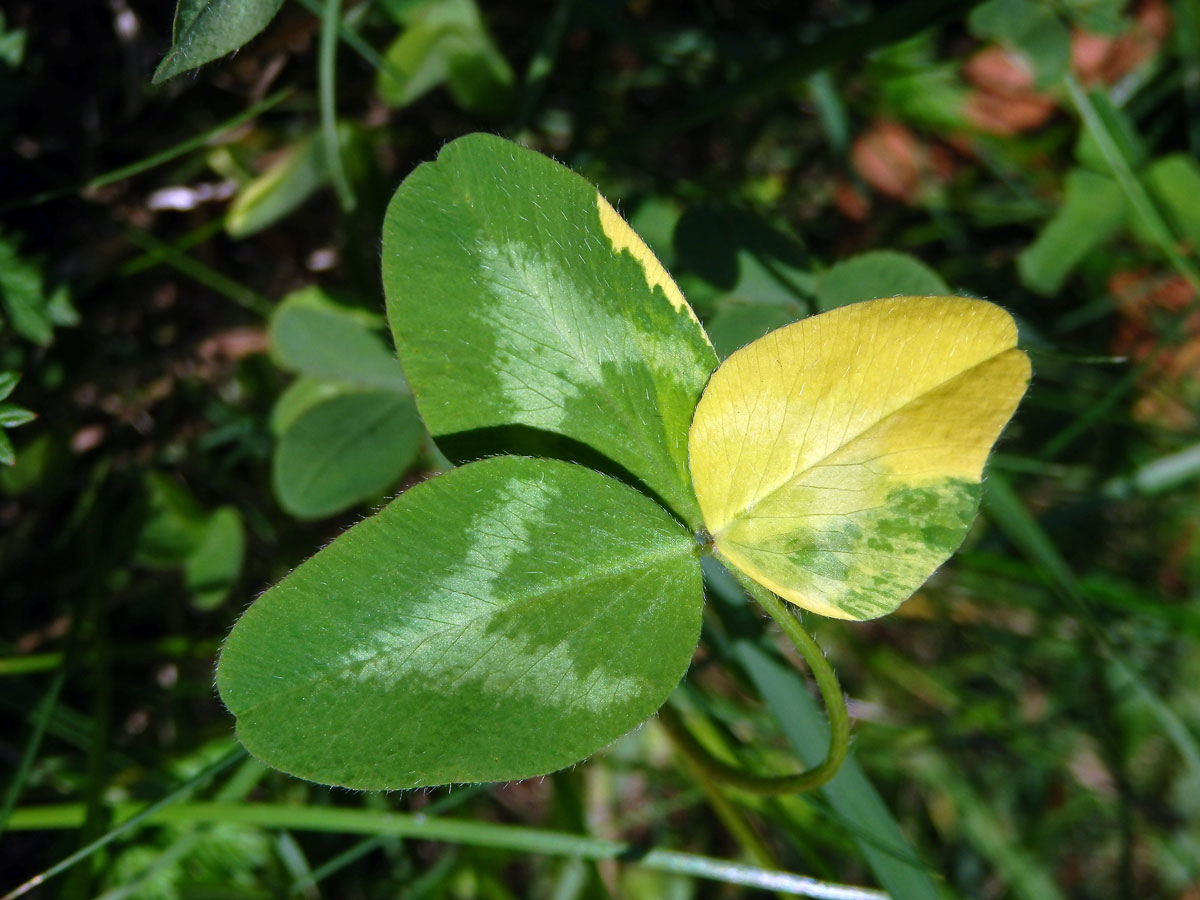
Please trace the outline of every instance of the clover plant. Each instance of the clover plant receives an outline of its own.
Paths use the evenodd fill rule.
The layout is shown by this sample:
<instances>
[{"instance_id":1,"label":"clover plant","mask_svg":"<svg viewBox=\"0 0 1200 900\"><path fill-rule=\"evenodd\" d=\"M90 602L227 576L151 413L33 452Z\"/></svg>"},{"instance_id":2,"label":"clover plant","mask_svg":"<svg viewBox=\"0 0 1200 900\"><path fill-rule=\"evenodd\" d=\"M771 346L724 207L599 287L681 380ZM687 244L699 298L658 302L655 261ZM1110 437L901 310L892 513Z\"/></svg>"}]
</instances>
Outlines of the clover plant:
<instances>
[{"instance_id":1,"label":"clover plant","mask_svg":"<svg viewBox=\"0 0 1200 900\"><path fill-rule=\"evenodd\" d=\"M568 457L601 459L609 474L566 460L500 454L462 465L414 487L348 531L259 598L235 626L222 651L217 683L247 749L274 767L314 781L372 790L519 778L550 772L582 759L654 715L684 675L699 638L703 597L700 556L713 553L793 632L799 624L774 597L826 616L862 621L892 612L958 547L976 512L985 457L1025 390L1030 371L1011 316L989 302L955 297L899 297L849 305L785 326L735 352L721 366L703 327L661 263L593 186L549 158L495 137L475 134L447 144L436 162L420 165L397 190L386 215L382 275L394 343L423 419L435 439L520 433L558 435Z\"/></svg>"}]
</instances>

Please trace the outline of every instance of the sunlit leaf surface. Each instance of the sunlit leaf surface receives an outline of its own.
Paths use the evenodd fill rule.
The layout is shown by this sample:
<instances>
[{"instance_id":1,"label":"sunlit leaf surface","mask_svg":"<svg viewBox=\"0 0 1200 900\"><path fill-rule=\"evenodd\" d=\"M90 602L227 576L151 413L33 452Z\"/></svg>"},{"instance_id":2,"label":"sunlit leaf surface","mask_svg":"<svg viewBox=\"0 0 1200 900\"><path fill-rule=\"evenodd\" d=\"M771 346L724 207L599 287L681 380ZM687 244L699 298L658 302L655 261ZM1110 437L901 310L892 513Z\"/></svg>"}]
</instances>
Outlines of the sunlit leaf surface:
<instances>
[{"instance_id":1,"label":"sunlit leaf surface","mask_svg":"<svg viewBox=\"0 0 1200 900\"><path fill-rule=\"evenodd\" d=\"M872 619L896 608L959 546L976 512L982 468L992 445L1025 390L1029 375L1028 357L1016 349L1017 330L1009 314L988 302L948 297L882 299L845 307L781 328L732 355L714 375L699 404L690 435L690 466L704 521L721 556L788 600L822 614L848 619Z\"/></svg>"},{"instance_id":2,"label":"sunlit leaf surface","mask_svg":"<svg viewBox=\"0 0 1200 900\"><path fill-rule=\"evenodd\" d=\"M690 306L651 251L591 184L549 158L489 135L470 135L446 145L436 162L419 166L399 188L389 207L384 228L383 279L396 347L426 423L435 436L490 427L518 425L566 436L598 451L640 479L686 522L699 527L699 514L687 472L687 431L695 405L717 358Z\"/></svg>"},{"instance_id":3,"label":"sunlit leaf surface","mask_svg":"<svg viewBox=\"0 0 1200 900\"><path fill-rule=\"evenodd\" d=\"M660 706L684 674L699 637L702 590L696 543L659 505L619 482L575 464L501 456L464 466L410 489L381 512L350 530L254 602L225 643L218 672L220 695L238 720L238 736L251 752L272 766L311 780L367 789L518 779L555 770L584 758L642 722Z\"/></svg>"}]
</instances>

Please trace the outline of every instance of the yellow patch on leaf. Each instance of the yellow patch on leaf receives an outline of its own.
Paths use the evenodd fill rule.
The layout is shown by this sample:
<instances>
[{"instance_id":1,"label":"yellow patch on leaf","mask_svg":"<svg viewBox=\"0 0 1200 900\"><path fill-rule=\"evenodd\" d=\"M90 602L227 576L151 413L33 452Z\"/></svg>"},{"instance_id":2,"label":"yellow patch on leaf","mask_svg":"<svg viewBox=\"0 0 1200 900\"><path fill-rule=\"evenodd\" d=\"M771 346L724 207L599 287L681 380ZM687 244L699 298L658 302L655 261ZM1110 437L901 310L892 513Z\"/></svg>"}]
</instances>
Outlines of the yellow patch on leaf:
<instances>
[{"instance_id":1,"label":"yellow patch on leaf","mask_svg":"<svg viewBox=\"0 0 1200 900\"><path fill-rule=\"evenodd\" d=\"M872 618L894 610L957 548L975 515L983 467L991 448L1024 393L1030 374L1028 358L1016 348L1017 328L1008 313L988 302L954 297L911 297L870 301L843 307L781 328L733 354L713 375L697 408L689 437L689 466L704 520L719 555L787 600L824 615L852 619Z\"/></svg>"},{"instance_id":2,"label":"yellow patch on leaf","mask_svg":"<svg viewBox=\"0 0 1200 900\"><path fill-rule=\"evenodd\" d=\"M700 321L674 281L644 241L625 221L612 205L597 192L597 203L601 225L615 252L629 252L640 265L651 288L657 287L662 290L674 309L686 313L698 326Z\"/></svg>"}]
</instances>

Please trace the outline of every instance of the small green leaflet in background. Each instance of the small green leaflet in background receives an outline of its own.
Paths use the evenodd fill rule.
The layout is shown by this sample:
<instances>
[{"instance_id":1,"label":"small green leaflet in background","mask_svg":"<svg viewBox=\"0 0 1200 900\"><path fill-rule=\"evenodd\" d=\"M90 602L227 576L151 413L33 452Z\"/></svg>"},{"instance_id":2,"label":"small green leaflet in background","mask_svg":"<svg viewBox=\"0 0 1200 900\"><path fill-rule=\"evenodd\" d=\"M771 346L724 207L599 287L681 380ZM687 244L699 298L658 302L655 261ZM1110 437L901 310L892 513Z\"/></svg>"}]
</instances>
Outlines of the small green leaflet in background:
<instances>
[{"instance_id":1,"label":"small green leaflet in background","mask_svg":"<svg viewBox=\"0 0 1200 900\"><path fill-rule=\"evenodd\" d=\"M306 412L313 407L345 392L347 388L345 384L302 375L293 382L277 399L271 411L269 425L272 436L279 438Z\"/></svg>"},{"instance_id":2,"label":"small green leaflet in background","mask_svg":"<svg viewBox=\"0 0 1200 900\"><path fill-rule=\"evenodd\" d=\"M1124 226L1128 212L1124 195L1114 179L1085 169L1076 168L1067 173L1065 185L1065 195L1061 206L1054 216L1042 229L1033 243L1024 249L1017 258L1017 267L1022 283L1037 293L1049 296L1057 293L1065 280L1083 258L1095 248L1112 237Z\"/></svg>"},{"instance_id":3,"label":"small green leaflet in background","mask_svg":"<svg viewBox=\"0 0 1200 900\"><path fill-rule=\"evenodd\" d=\"M683 270L707 285L709 291L717 291L743 300L756 299L768 302L787 303L811 293L811 257L799 240L758 215L731 206L703 203L688 210L679 217L673 232L673 249Z\"/></svg>"},{"instance_id":4,"label":"small green leaflet in background","mask_svg":"<svg viewBox=\"0 0 1200 900\"><path fill-rule=\"evenodd\" d=\"M193 598L193 605L200 610L214 609L223 602L240 572L245 554L245 536L241 515L235 507L223 506L214 510L207 523L199 544L184 561L184 584Z\"/></svg>"},{"instance_id":5,"label":"small green leaflet in background","mask_svg":"<svg viewBox=\"0 0 1200 900\"><path fill-rule=\"evenodd\" d=\"M464 466L408 490L377 515L354 527L257 600L239 622L223 648L217 680L222 698L238 719L239 739L266 763L311 780L365 789L513 779L562 768L592 753L637 725L658 708L685 673L699 636L702 595L696 545L689 534L653 501L611 478L568 463L501 456Z\"/></svg>"},{"instance_id":6,"label":"small green leaflet in background","mask_svg":"<svg viewBox=\"0 0 1200 900\"><path fill-rule=\"evenodd\" d=\"M1192 255L1200 253L1200 204L1196 203L1200 195L1200 165L1194 157L1186 154L1174 154L1157 159L1147 167L1143 175L1144 182L1176 233L1188 242Z\"/></svg>"},{"instance_id":7,"label":"small green leaflet in background","mask_svg":"<svg viewBox=\"0 0 1200 900\"><path fill-rule=\"evenodd\" d=\"M0 464L11 466L16 462L15 450L4 430L25 424L36 418L36 414L14 403L4 402L16 387L20 376L14 372L0 372Z\"/></svg>"},{"instance_id":8,"label":"small green leaflet in background","mask_svg":"<svg viewBox=\"0 0 1200 900\"><path fill-rule=\"evenodd\" d=\"M72 468L75 463L75 458L61 435L44 431L22 443L13 463L0 466L0 493L13 496L36 491L51 491ZM0 430L0 447L11 447L7 436Z\"/></svg>"},{"instance_id":9,"label":"small green leaflet in background","mask_svg":"<svg viewBox=\"0 0 1200 900\"><path fill-rule=\"evenodd\" d=\"M798 240L752 213L726 206L707 204L690 209L678 218L672 239L681 269L680 280L694 306L706 310L705 328L718 354L723 359L737 349L777 328L812 313L810 299L814 280L810 271L812 260ZM640 232L642 215L640 208L637 218Z\"/></svg>"},{"instance_id":10,"label":"small green leaflet in background","mask_svg":"<svg viewBox=\"0 0 1200 900\"><path fill-rule=\"evenodd\" d=\"M809 308L800 289L807 289L817 310L823 311L865 300L894 296L948 295L951 291L939 275L924 263L908 254L887 250L863 253L849 258L816 275L782 268L774 259L765 265L751 254L739 254L739 275L736 287L717 303L717 312L706 322L709 335L722 358L771 331L804 317ZM784 284L794 285L789 291Z\"/></svg>"},{"instance_id":11,"label":"small green leaflet in background","mask_svg":"<svg viewBox=\"0 0 1200 900\"><path fill-rule=\"evenodd\" d=\"M795 306L764 303L740 303L735 301L723 303L715 314L707 320L707 329L720 358L725 359L733 352L772 331L804 316Z\"/></svg>"},{"instance_id":12,"label":"small green leaflet in background","mask_svg":"<svg viewBox=\"0 0 1200 900\"><path fill-rule=\"evenodd\" d=\"M279 159L260 175L241 188L231 203L226 216L226 230L233 238L245 238L273 224L301 205L314 193L329 181L321 142L315 135L309 135L288 148Z\"/></svg>"},{"instance_id":13,"label":"small green leaflet in background","mask_svg":"<svg viewBox=\"0 0 1200 900\"><path fill-rule=\"evenodd\" d=\"M159 83L218 58L237 49L252 39L270 23L282 5L283 0L179 0L174 21L172 46L154 73L153 82Z\"/></svg>"},{"instance_id":14,"label":"small green leaflet in background","mask_svg":"<svg viewBox=\"0 0 1200 900\"><path fill-rule=\"evenodd\" d=\"M1082 132L1075 151L1080 165L1067 173L1061 206L1016 261L1023 285L1046 296L1057 294L1065 280L1090 252L1126 228L1133 238L1150 247L1159 247L1170 259L1172 242L1181 240L1193 251L1200 247L1200 217L1193 199L1200 188L1200 165L1187 154L1175 154L1148 161L1146 144L1128 113L1111 102L1102 91L1086 99L1097 126L1120 162L1127 179L1136 178L1136 182L1123 184L1099 144L1093 128Z\"/></svg>"},{"instance_id":15,"label":"small green leaflet in background","mask_svg":"<svg viewBox=\"0 0 1200 900\"><path fill-rule=\"evenodd\" d=\"M1128 26L1128 21L1125 16L1126 10L1134 7L1125 0L1067 0L1060 7L1074 25L1085 30L1113 37L1119 36Z\"/></svg>"},{"instance_id":16,"label":"small green leaflet in background","mask_svg":"<svg viewBox=\"0 0 1200 900\"><path fill-rule=\"evenodd\" d=\"M182 563L203 540L208 514L202 506L180 482L162 473L152 471L146 474L144 486L147 498L147 511L137 539L135 558L140 564L153 568L168 568Z\"/></svg>"},{"instance_id":17,"label":"small green leaflet in background","mask_svg":"<svg viewBox=\"0 0 1200 900\"><path fill-rule=\"evenodd\" d=\"M616 462L655 493L694 530L701 526L687 467L687 432L695 405L718 359L695 315L656 258L591 184L545 156L492 136L476 134L448 143L436 162L420 165L401 185L390 204L384 224L383 280L395 343L425 422L435 437L497 426L522 426L575 439Z\"/></svg>"},{"instance_id":18,"label":"small green leaflet in background","mask_svg":"<svg viewBox=\"0 0 1200 900\"><path fill-rule=\"evenodd\" d=\"M270 353L281 367L315 378L406 392L407 385L395 355L382 332L384 321L382 316L336 302L329 294L317 287L308 287L292 293L283 299L272 316L269 326Z\"/></svg>"},{"instance_id":19,"label":"small green leaflet in background","mask_svg":"<svg viewBox=\"0 0 1200 900\"><path fill-rule=\"evenodd\" d=\"M0 231L0 307L4 314L0 319L0 328L6 318L16 332L27 340L40 346L46 346L51 343L55 326L72 326L78 324L79 316L71 304L68 288L63 284L48 291L45 281L44 264L40 258L23 256L20 251L20 236Z\"/></svg>"},{"instance_id":20,"label":"small green leaflet in background","mask_svg":"<svg viewBox=\"0 0 1200 900\"><path fill-rule=\"evenodd\" d=\"M0 63L11 69L17 69L23 61L29 31L25 28L9 29L3 11L0 11Z\"/></svg>"},{"instance_id":21,"label":"small green leaflet in background","mask_svg":"<svg viewBox=\"0 0 1200 900\"><path fill-rule=\"evenodd\" d=\"M415 461L425 435L403 373L383 334L381 316L339 303L318 287L308 287L287 296L276 309L269 326L271 355L281 367L302 375L278 400L270 422L277 439L272 468L272 486L282 508L300 518L322 518L384 494Z\"/></svg>"},{"instance_id":22,"label":"small green leaflet in background","mask_svg":"<svg viewBox=\"0 0 1200 900\"><path fill-rule=\"evenodd\" d=\"M866 66L866 75L879 95L875 101L880 111L899 120L940 129L958 129L964 125L962 109L967 93L956 64L944 60L938 52L937 30L929 29L881 49L869 57Z\"/></svg>"},{"instance_id":23,"label":"small green leaflet in background","mask_svg":"<svg viewBox=\"0 0 1200 900\"><path fill-rule=\"evenodd\" d=\"M135 560L142 565L154 569L180 569L193 606L202 610L214 609L227 598L240 573L245 553L245 536L240 512L234 506L222 506L210 512L203 507L180 482L162 473L150 471L145 480L147 512L136 541Z\"/></svg>"},{"instance_id":24,"label":"small green leaflet in background","mask_svg":"<svg viewBox=\"0 0 1200 900\"><path fill-rule=\"evenodd\" d=\"M930 296L949 295L951 291L942 278L926 264L908 254L887 250L863 253L836 264L818 276L816 287L816 300L819 310L824 311L859 301L896 296Z\"/></svg>"},{"instance_id":25,"label":"small green leaflet in background","mask_svg":"<svg viewBox=\"0 0 1200 900\"><path fill-rule=\"evenodd\" d=\"M305 203L314 193L330 184L332 177L326 161L325 145L318 135L309 135L297 141L265 170L242 187L232 201L226 215L226 231L232 238L245 238L274 224ZM340 153L352 176L363 168L363 156L370 151L362 132L343 122L337 128Z\"/></svg>"},{"instance_id":26,"label":"small green leaflet in background","mask_svg":"<svg viewBox=\"0 0 1200 900\"><path fill-rule=\"evenodd\" d=\"M981 38L995 40L1019 52L1032 66L1037 87L1045 88L1055 84L1067 70L1070 60L1070 33L1053 5L1035 0L989 0L972 10L968 18L968 26L973 34Z\"/></svg>"},{"instance_id":27,"label":"small green leaflet in background","mask_svg":"<svg viewBox=\"0 0 1200 900\"><path fill-rule=\"evenodd\" d=\"M515 75L489 35L475 0L433 0L397 10L397 17L405 28L384 54L389 67L379 72L377 88L384 102L393 107L404 107L444 83L458 105L468 112L501 116L511 107L515 96Z\"/></svg>"},{"instance_id":28,"label":"small green leaflet in background","mask_svg":"<svg viewBox=\"0 0 1200 900\"><path fill-rule=\"evenodd\" d=\"M272 486L282 508L299 518L319 518L337 513L360 502L382 494L404 474L414 460L425 435L410 394L394 391L347 388L301 413L280 436L273 458Z\"/></svg>"}]
</instances>

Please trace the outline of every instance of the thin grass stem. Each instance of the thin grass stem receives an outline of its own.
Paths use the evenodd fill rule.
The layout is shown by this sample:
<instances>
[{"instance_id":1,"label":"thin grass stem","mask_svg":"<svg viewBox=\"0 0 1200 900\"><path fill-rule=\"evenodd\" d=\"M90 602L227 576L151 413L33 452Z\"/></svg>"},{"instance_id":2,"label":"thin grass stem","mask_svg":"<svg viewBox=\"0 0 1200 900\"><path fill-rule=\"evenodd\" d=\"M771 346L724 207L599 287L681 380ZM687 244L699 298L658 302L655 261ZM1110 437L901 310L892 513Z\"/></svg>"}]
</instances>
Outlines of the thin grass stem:
<instances>
[{"instance_id":1,"label":"thin grass stem","mask_svg":"<svg viewBox=\"0 0 1200 900\"><path fill-rule=\"evenodd\" d=\"M445 818L419 813L414 814L338 807L321 807L275 804L178 803L165 799L125 820L105 838L107 842L137 824L170 824L213 822L303 831L404 837L447 842L517 852L598 860L615 859L660 871L822 900L887 900L889 895L878 890L822 881L802 875L698 855L644 847L626 842L498 823ZM12 820L13 829L75 828L83 819L83 808L77 804L16 810ZM14 900L61 870L44 873L36 883L28 883L0 900ZM114 811L118 819L135 811L127 805L118 805Z\"/></svg>"},{"instance_id":2,"label":"thin grass stem","mask_svg":"<svg viewBox=\"0 0 1200 900\"><path fill-rule=\"evenodd\" d=\"M143 250L161 257L162 261L171 266L181 273L264 318L270 314L274 306L267 297L230 278L145 231L131 227L126 230L128 240Z\"/></svg>"},{"instance_id":3,"label":"thin grass stem","mask_svg":"<svg viewBox=\"0 0 1200 900\"><path fill-rule=\"evenodd\" d=\"M1085 129L1096 143L1135 214L1143 220L1159 250L1196 293L1200 294L1200 272L1176 250L1176 238L1157 207L1133 171L1115 139L1089 96L1072 74L1068 73L1063 80L1067 93L1081 118Z\"/></svg>"},{"instance_id":4,"label":"thin grass stem","mask_svg":"<svg viewBox=\"0 0 1200 900\"><path fill-rule=\"evenodd\" d=\"M0 900L16 900L82 861L89 858L99 850L160 814L206 783L222 771L247 755L241 745L236 745L220 758L161 799L139 809L135 808L129 809L120 823L101 836L42 872L32 877L4 895ZM71 805L72 817L71 824L57 827L78 827L84 823L87 814L83 805ZM17 811L10 818L10 830L17 830L22 817Z\"/></svg>"},{"instance_id":5,"label":"thin grass stem","mask_svg":"<svg viewBox=\"0 0 1200 900\"><path fill-rule=\"evenodd\" d=\"M336 90L336 67L341 0L325 0L322 10L320 39L318 57L318 87L322 138L326 165L333 183L343 212L349 213L355 208L356 200L344 166L337 127Z\"/></svg>"},{"instance_id":6,"label":"thin grass stem","mask_svg":"<svg viewBox=\"0 0 1200 900\"><path fill-rule=\"evenodd\" d=\"M109 185L158 167L196 150L209 146L217 138L248 122L287 99L294 92L290 87L277 92L245 110L190 138L162 151L95 177L79 185L53 189L0 205L0 213L34 206Z\"/></svg>"}]
</instances>

